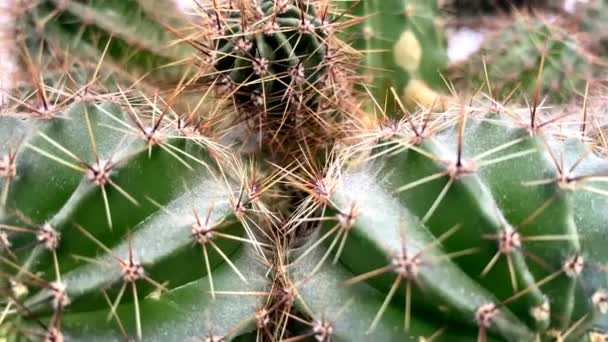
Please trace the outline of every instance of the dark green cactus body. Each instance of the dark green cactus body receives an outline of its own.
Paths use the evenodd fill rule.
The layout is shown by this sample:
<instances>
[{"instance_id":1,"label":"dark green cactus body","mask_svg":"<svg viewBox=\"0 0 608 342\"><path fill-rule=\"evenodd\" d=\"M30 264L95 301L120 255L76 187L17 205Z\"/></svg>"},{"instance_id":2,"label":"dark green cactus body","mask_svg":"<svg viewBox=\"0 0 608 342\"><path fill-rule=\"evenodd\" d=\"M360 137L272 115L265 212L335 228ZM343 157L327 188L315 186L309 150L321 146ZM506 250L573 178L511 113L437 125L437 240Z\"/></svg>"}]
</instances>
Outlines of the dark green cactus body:
<instances>
[{"instance_id":1,"label":"dark green cactus body","mask_svg":"<svg viewBox=\"0 0 608 342\"><path fill-rule=\"evenodd\" d=\"M219 93L232 98L241 120L251 120L271 127L270 132L285 127L296 127L324 110L320 106L321 100L334 101L339 86L330 82L339 68L337 57L340 48L332 35L333 25L327 12L320 14L317 3L303 0L265 0L252 3L252 8L224 6L218 5L209 9L208 29L212 32L208 47L201 51L213 60L214 71L210 72L213 87L219 89Z\"/></svg>"},{"instance_id":2,"label":"dark green cactus body","mask_svg":"<svg viewBox=\"0 0 608 342\"><path fill-rule=\"evenodd\" d=\"M236 98L240 105L260 104L255 96L266 98L265 104L272 112L281 113L285 108L274 108L283 101L286 91L300 92L304 94L316 94L312 89L315 83L324 73L324 59L327 53L324 41L326 36L318 18L309 14L302 6L309 6L302 3L296 5L286 1L283 8L279 7L280 0L275 7L275 1L263 1L259 8L263 15L263 31L241 25L242 19L237 9L224 24L227 28L224 32L225 38L219 39L217 48L218 52L216 67L226 82L241 86L236 91ZM310 4L312 14L314 5Z\"/></svg>"}]
</instances>

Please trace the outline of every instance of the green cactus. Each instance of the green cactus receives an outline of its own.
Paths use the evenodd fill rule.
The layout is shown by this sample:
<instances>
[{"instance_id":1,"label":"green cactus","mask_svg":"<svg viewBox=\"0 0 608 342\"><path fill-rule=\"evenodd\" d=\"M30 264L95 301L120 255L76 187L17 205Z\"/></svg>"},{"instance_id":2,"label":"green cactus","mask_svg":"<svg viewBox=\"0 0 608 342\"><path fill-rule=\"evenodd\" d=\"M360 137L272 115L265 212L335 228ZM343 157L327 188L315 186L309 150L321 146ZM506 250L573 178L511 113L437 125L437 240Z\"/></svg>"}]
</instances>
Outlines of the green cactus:
<instances>
[{"instance_id":1,"label":"green cactus","mask_svg":"<svg viewBox=\"0 0 608 342\"><path fill-rule=\"evenodd\" d=\"M363 0L341 2L343 10L352 10L352 15L359 16L360 23L346 32L346 39L353 42L353 46L365 54L362 66L363 83L378 101L383 110L386 105L388 114L397 109L391 89L395 90L411 108L419 104L429 107L440 100L439 95L432 90L446 87L441 74L447 64L446 40L442 33L442 24L437 1L401 1Z\"/></svg>"},{"instance_id":2,"label":"green cactus","mask_svg":"<svg viewBox=\"0 0 608 342\"><path fill-rule=\"evenodd\" d=\"M158 108L144 98L142 102L102 103L94 99L69 105L52 117L22 119L12 115L0 117L0 187L3 191L0 213L2 292L7 315L21 317L1 324L5 335L24 334L33 340L58 341L64 334L71 340L115 340L122 335L157 340L169 335L178 340L212 333L218 336L237 336L255 330L255 308L263 304L263 296L238 296L238 292L265 290L262 244L256 236L263 236L253 220L261 202L258 184L249 182L230 159L228 154L201 125L193 125L166 108ZM218 291L235 291L234 295L219 295Z\"/></svg>"},{"instance_id":3,"label":"green cactus","mask_svg":"<svg viewBox=\"0 0 608 342\"><path fill-rule=\"evenodd\" d=\"M147 81L176 83L183 76L187 69L185 60L191 58L192 50L183 44L173 44L177 37L162 26L171 26L177 13L167 5L157 2L132 0L120 1L67 0L43 0L26 4L26 13L20 23L20 27L33 56L39 56L41 46L45 47L44 54L67 56L74 55L89 61L97 62L102 60L109 70L128 78L133 82L145 75Z\"/></svg>"},{"instance_id":4,"label":"green cactus","mask_svg":"<svg viewBox=\"0 0 608 342\"><path fill-rule=\"evenodd\" d=\"M309 244L296 253L293 272L302 304L299 309L309 317L325 318L337 337L352 340L366 331L372 339L401 340L442 332L433 341L453 341L457 336L466 341L491 339L513 341L551 340L559 336L564 340L579 341L591 331L597 334L607 331L604 315L607 311L606 255L603 248L608 200L605 183L608 162L580 139L580 131L576 130L564 139L562 131L571 129L572 121L552 117L542 118L533 111L528 121L522 121L521 111L475 102L465 109L435 119L428 113L382 123L376 132L364 131L354 148L348 148L320 181L327 192L311 195L317 205L327 207L322 230ZM357 163L362 152L370 161ZM349 160L352 164L344 169L344 162ZM356 284L360 288L342 289Z\"/></svg>"},{"instance_id":5,"label":"green cactus","mask_svg":"<svg viewBox=\"0 0 608 342\"><path fill-rule=\"evenodd\" d=\"M338 113L336 104L349 95L343 86L348 74L342 44L332 33L341 26L341 22L334 22L330 7L303 0L291 1L264 0L247 3L216 2L201 6L208 17L204 22L205 32L195 45L201 53L201 59L213 68L202 76L216 93L233 105L239 114L238 121L253 121L258 132L260 126L265 128L262 132L270 132L273 139L285 128L301 128L317 122L317 126L327 126Z\"/></svg>"},{"instance_id":6,"label":"green cactus","mask_svg":"<svg viewBox=\"0 0 608 342\"><path fill-rule=\"evenodd\" d=\"M606 146L601 108L586 95L583 107L556 112L542 106L537 92L530 110L505 105L495 93L473 98L464 105L456 102L464 87L454 87L454 101L448 103L432 89L441 87L445 48L438 26L438 1L395 1L221 0L196 3L193 33L147 30L157 19L141 15L150 11L150 2L58 1L35 4L33 22L48 24L47 42L57 42L56 27L68 38L84 26L75 50L96 59L105 54L120 70L152 72L152 80L182 79L179 85L149 97L139 83L110 85L101 69L88 70L88 60L74 65L86 69L82 78L74 77L71 63L59 77L45 73L45 62L62 65L62 58L29 63L40 104L31 104L32 91L16 97L10 111L0 115L0 341L41 340L47 342L74 341L368 341L590 341L605 339L608 331L608 258L604 250L608 205ZM166 79L156 68L177 59L147 37L165 42L176 36L198 50L194 77L182 70ZM542 61L544 78L558 70L549 61L572 46L560 39ZM252 124L263 147L246 156L241 145L251 132L241 123ZM194 108L175 106L179 93L191 90L201 95ZM375 78L354 79L356 55L364 56L362 70ZM137 39L152 44L137 49L136 59L124 59ZM410 105L426 107L414 113L402 113ZM584 82L577 83L578 91L589 95ZM542 40L520 29L529 41ZM124 25L127 19L146 25Z\"/></svg>"},{"instance_id":7,"label":"green cactus","mask_svg":"<svg viewBox=\"0 0 608 342\"><path fill-rule=\"evenodd\" d=\"M451 67L450 77L460 88L475 89L490 89L493 96L504 99L516 92L514 99L520 101L519 93L530 99L538 89L543 97L547 97L553 103L563 103L584 95L587 81L593 83L601 81L605 78L607 60L592 54L585 44L568 30L537 17L529 17L521 16L489 36L483 44L481 50L466 61Z\"/></svg>"}]
</instances>

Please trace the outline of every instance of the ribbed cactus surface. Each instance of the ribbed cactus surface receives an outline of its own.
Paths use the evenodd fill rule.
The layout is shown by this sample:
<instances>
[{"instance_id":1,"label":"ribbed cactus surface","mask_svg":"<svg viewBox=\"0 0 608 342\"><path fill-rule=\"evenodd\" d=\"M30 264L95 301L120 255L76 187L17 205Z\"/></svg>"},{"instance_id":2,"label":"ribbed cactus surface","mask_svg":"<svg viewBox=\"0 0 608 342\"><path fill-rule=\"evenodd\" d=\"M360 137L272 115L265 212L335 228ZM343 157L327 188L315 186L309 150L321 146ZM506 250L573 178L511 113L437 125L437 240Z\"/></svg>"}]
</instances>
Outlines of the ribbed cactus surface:
<instances>
[{"instance_id":1,"label":"ribbed cactus surface","mask_svg":"<svg viewBox=\"0 0 608 342\"><path fill-rule=\"evenodd\" d=\"M419 105L431 106L440 102L440 97L433 89L443 88L445 84L441 74L447 63L447 53L442 21L438 14L439 10L438 1L395 1L364 0L340 2L341 8L358 17L358 24L343 33L347 41L352 41L353 46L364 54L362 65L362 82L376 99L382 108L387 107L386 111L391 113L398 108L392 100L394 98L391 87L412 109Z\"/></svg>"},{"instance_id":2,"label":"ribbed cactus surface","mask_svg":"<svg viewBox=\"0 0 608 342\"><path fill-rule=\"evenodd\" d=\"M217 291L264 291L265 282L253 255L262 248L254 234L259 234L249 212L254 209L261 193L240 186L247 181L232 161L209 133L187 125L171 111L163 112L145 101L113 103L90 101L76 101L50 118L21 117L16 115L0 116L0 187L2 191L0 230L2 237L2 278L3 294L21 304L5 307L9 315L19 314L22 318L3 327L3 334L10 336L25 331L33 340L58 341L64 334L68 340L99 340L118 339L121 335L156 340L167 334L176 338L214 333L219 336L238 335L249 330L260 297L227 295L215 301Z\"/></svg>"},{"instance_id":3,"label":"ribbed cactus surface","mask_svg":"<svg viewBox=\"0 0 608 342\"><path fill-rule=\"evenodd\" d=\"M433 118L431 113L384 122L375 130L362 133L362 141L336 161L332 173L323 180L327 194L315 193L316 203L327 207L323 228L316 239L302 249L294 262L295 272L302 285L302 300L313 308L313 314L333 322L335 335L351 341L364 332L390 340L399 340L409 336L437 336L433 341L450 341L459 338L464 341L493 339L515 341L551 340L556 337L579 342L594 329L605 330L606 299L606 255L602 247L608 202L605 184L608 162L581 139L578 125L568 135L556 134L560 129L567 130L571 123L554 117L540 118L510 109L501 109L475 102L464 113L460 110L449 120ZM341 291L338 303L330 310L325 305L325 298ZM367 157L344 169L344 160L359 160L361 152ZM320 282L325 284L322 291L317 289Z\"/></svg>"}]
</instances>

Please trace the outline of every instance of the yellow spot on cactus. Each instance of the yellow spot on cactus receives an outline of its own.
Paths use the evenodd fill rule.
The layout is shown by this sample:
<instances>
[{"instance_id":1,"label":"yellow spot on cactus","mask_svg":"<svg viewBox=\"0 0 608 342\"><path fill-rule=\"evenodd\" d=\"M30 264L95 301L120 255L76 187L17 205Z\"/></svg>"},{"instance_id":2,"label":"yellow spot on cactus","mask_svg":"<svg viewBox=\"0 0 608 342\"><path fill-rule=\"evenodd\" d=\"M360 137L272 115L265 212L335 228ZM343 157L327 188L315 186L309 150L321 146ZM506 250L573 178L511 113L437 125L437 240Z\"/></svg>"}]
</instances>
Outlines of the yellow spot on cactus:
<instances>
[{"instance_id":1,"label":"yellow spot on cactus","mask_svg":"<svg viewBox=\"0 0 608 342\"><path fill-rule=\"evenodd\" d=\"M414 15L416 10L414 5L412 4L407 4L405 8L405 14L408 16L412 16Z\"/></svg>"},{"instance_id":2,"label":"yellow spot on cactus","mask_svg":"<svg viewBox=\"0 0 608 342\"><path fill-rule=\"evenodd\" d=\"M443 109L444 105L442 96L430 88L424 81L416 79L411 79L410 81L404 89L403 94L403 100L405 105L410 109L414 109L420 106L427 108Z\"/></svg>"},{"instance_id":3,"label":"yellow spot on cactus","mask_svg":"<svg viewBox=\"0 0 608 342\"><path fill-rule=\"evenodd\" d=\"M418 67L420 63L422 55L422 48L418 40L413 32L408 30L403 32L398 40L395 44L393 50L395 63L405 70L408 71L415 71Z\"/></svg>"},{"instance_id":4,"label":"yellow spot on cactus","mask_svg":"<svg viewBox=\"0 0 608 342\"><path fill-rule=\"evenodd\" d=\"M608 338L608 336L605 334L598 333L596 332L592 332L589 334L589 338L590 342L605 342Z\"/></svg>"}]
</instances>

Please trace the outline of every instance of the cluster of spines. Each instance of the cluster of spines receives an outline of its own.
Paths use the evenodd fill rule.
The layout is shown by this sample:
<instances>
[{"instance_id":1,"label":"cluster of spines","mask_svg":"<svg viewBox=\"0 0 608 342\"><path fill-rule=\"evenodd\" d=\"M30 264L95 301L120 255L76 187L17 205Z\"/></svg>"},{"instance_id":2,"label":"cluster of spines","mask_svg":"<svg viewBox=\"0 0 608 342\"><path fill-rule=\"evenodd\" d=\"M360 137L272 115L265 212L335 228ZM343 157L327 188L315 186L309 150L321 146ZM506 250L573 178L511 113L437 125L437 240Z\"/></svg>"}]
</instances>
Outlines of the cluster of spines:
<instances>
[{"instance_id":1,"label":"cluster of spines","mask_svg":"<svg viewBox=\"0 0 608 342\"><path fill-rule=\"evenodd\" d=\"M336 234L328 251L303 282L294 284L290 277L282 255L274 256L272 268L275 275L271 290L255 294L268 298L267 304L259 307L254 313L258 333L280 340L295 341L310 337L318 341L329 341L336 330L334 322L320 311L308 312L300 306L294 309L308 318L303 319L293 313L297 294L297 287L314 280L314 276L334 248L336 254L334 263L338 260L351 231L361 214L356 203L344 208L336 208L331 198L339 181L343 160L341 155L337 160L320 169L311 163L299 163L297 172L280 167L281 171L287 173L291 185L310 194L310 199L303 202L301 208L281 232L286 236L304 222L316 220L319 209L323 211L333 207L336 216L320 218L321 221L332 220L337 224L324 239ZM357 143L353 151L349 151L348 158L372 144L379 138L396 137L407 146L414 148L423 141L436 137L441 130L461 122L463 115L447 112L434 116L427 114L416 116L405 116L399 120L388 120L380 124L377 131L367 132L354 139ZM426 267L439 267L424 258L426 249L410 251L407 243L403 242L402 250L397 250L387 261L387 266L379 271L345 281L345 285L353 285L383 273L396 275L397 281L391 287L396 289L403 284L416 284ZM153 118L147 126L135 118L131 127L137 136L145 140L148 149L165 142L166 117L176 113L154 109L145 115L147 119ZM493 329L494 321L509 300L487 303L479 306L470 320L479 326L479 340L485 340L487 331ZM243 182L242 189L248 190L231 199L235 215L240 218L248 210L268 212L261 204L250 210L244 203L254 204L264 186L257 183L254 175L252 180ZM445 164L445 176L455 181L477 172L479 165L460 158L460 148L458 158ZM516 231L505 231L489 238L496 239L499 256L505 256L522 247L523 237ZM192 240L204 248L215 236L215 229L208 227L206 218L195 213L191 231ZM170 125L171 132L175 129L186 138L196 140L204 125L191 117L176 116ZM126 284L133 284L144 277L141 263L130 257L120 260L122 278ZM586 258L574 253L564 260L557 272L572 277L578 277L587 265ZM111 171L107 162L88 165L87 178L98 186L107 185ZM52 297L51 305L58 314L69 301L62 283L50 282L48 287ZM49 226L43 225L35 238L50 251L57 248L60 235ZM518 122L514 123L528 128L531 134L535 134L561 120L554 117L540 123L535 118L537 107L535 103L529 123ZM16 155L9 151L0 161L0 176L10 180L16 176ZM297 321L306 327L301 335L286 337L280 333L286 330L287 321ZM56 341L61 333L60 321L54 318L46 333L48 341ZM606 293L598 289L590 299L601 311L606 311ZM541 321L550 313L550 307L543 304L531 310ZM384 310L392 299L389 295L371 323L371 329L380 322ZM558 182L566 188L583 179L573 179L564 173ZM60 112L64 104L60 103L49 112L50 107L44 106L47 119ZM579 325L575 324L555 336L566 338L577 329ZM439 328L424 341L431 340L445 334L446 328ZM210 334L205 341L220 341L226 338ZM449 238L459 228L438 237L440 242ZM513 300L531 290L527 289L514 293ZM406 317L404 325L408 327L409 304L406 304ZM500 104L492 103L491 110L502 109ZM434 175L432 179L420 179L418 185L436 179ZM405 184L401 190L406 191L415 184ZM278 240L274 235L274 247L280 250ZM149 104L157 99L145 101L144 106ZM219 34L224 39L227 35L225 31ZM429 219L435 209L427 213ZM462 255L473 252L464 250ZM242 8L237 11L251 10ZM546 283L554 279L547 278Z\"/></svg>"},{"instance_id":2,"label":"cluster of spines","mask_svg":"<svg viewBox=\"0 0 608 342\"><path fill-rule=\"evenodd\" d=\"M218 2L199 6L198 10L204 29L192 38L191 44L200 51L202 68L196 79L201 79L213 89L223 101L234 107L238 114L237 121L246 122L259 132L263 126L266 135L271 134L265 139L284 141L285 137L278 137L278 132L295 131L308 138L314 138L317 132L331 129L331 124L344 108L344 104L350 96L349 74L353 71L349 69L349 50L334 34L347 24L336 11L331 2L321 2L302 0L284 0L280 1L239 2L234 4Z\"/></svg>"}]
</instances>

